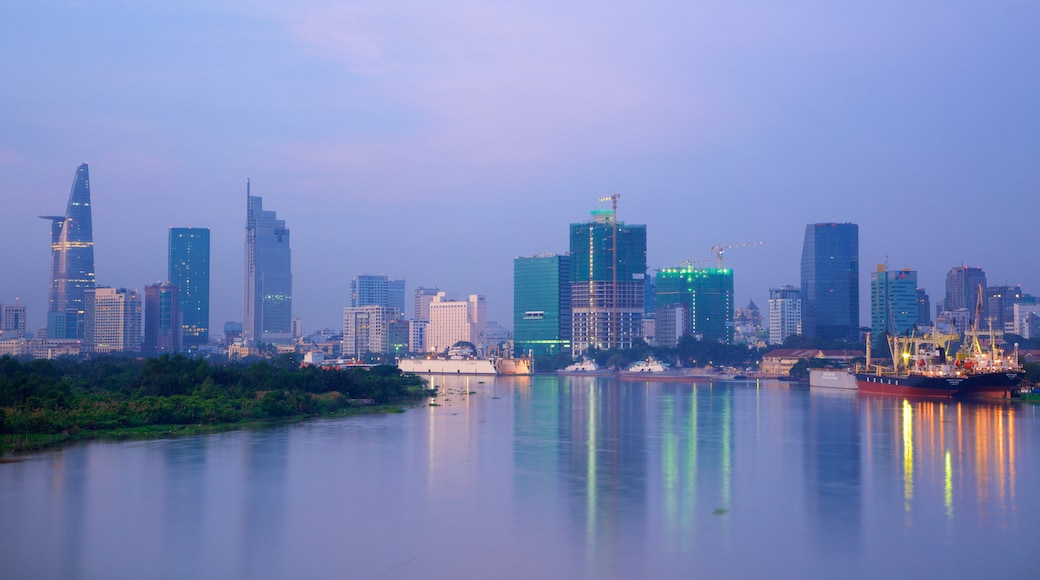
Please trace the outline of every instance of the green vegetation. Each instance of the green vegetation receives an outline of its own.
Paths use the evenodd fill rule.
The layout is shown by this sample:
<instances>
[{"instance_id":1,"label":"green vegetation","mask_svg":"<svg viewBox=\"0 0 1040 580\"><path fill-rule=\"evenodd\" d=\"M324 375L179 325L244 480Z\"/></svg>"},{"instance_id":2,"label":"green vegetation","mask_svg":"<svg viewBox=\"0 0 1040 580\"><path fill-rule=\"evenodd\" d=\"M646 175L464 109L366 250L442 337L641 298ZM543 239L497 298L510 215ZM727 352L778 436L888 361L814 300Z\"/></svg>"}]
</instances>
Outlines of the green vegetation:
<instances>
[{"instance_id":1,"label":"green vegetation","mask_svg":"<svg viewBox=\"0 0 1040 580\"><path fill-rule=\"evenodd\" d=\"M313 367L299 368L290 356L279 357L274 363L258 362L247 365L215 365L201 359L165 355L145 360L103 357L82 362L67 360L37 360L25 362L6 356L0 358L0 452L16 449L36 448L66 440L113 436L162 436L220 430L250 422L295 420L301 418L372 411L392 411L431 395L424 381L393 366L378 366L371 369L325 370Z\"/></svg>"}]
</instances>

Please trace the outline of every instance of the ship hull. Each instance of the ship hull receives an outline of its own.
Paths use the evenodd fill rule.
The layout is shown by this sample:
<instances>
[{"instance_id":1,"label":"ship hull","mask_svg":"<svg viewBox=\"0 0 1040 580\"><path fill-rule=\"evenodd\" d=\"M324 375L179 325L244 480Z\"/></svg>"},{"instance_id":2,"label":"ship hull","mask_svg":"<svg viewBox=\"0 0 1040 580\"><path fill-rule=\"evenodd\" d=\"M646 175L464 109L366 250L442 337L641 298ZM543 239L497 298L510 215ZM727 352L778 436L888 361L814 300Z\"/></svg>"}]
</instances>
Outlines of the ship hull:
<instances>
[{"instance_id":1,"label":"ship hull","mask_svg":"<svg viewBox=\"0 0 1040 580\"><path fill-rule=\"evenodd\" d=\"M856 379L860 392L871 394L942 398L957 397L1006 397L1021 381L1023 373L1014 371L958 376L942 376L936 377L921 375L883 375L864 373L856 373Z\"/></svg>"}]
</instances>

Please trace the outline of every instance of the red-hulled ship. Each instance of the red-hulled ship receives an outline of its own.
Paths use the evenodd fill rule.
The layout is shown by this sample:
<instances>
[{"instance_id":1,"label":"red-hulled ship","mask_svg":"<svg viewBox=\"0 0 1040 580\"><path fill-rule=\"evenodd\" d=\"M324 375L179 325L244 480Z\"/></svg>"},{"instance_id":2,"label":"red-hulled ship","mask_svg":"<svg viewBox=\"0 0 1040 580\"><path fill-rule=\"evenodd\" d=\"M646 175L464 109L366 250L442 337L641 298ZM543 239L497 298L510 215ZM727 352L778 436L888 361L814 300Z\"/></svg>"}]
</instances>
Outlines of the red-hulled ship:
<instances>
[{"instance_id":1,"label":"red-hulled ship","mask_svg":"<svg viewBox=\"0 0 1040 580\"><path fill-rule=\"evenodd\" d=\"M872 372L856 372L855 375L860 392L867 393L922 397L1008 397L1025 375L1016 357L1006 356L996 347L995 333L989 332L990 347L984 351L980 346L977 332L972 332L965 338L965 347L952 359L945 354L953 336L930 336L911 339L890 338L896 371L878 369Z\"/></svg>"}]
</instances>

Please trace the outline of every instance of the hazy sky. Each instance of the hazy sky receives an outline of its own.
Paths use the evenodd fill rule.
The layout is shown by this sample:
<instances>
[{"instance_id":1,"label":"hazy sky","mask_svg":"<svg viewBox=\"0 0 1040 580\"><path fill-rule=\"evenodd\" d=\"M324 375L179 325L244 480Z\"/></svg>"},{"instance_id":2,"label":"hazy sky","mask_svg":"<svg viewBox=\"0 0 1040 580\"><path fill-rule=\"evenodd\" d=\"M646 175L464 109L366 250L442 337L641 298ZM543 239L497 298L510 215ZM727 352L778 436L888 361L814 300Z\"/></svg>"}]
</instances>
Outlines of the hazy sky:
<instances>
[{"instance_id":1,"label":"hazy sky","mask_svg":"<svg viewBox=\"0 0 1040 580\"><path fill-rule=\"evenodd\" d=\"M513 257L568 250L568 223L585 221L600 197L620 192L619 219L647 225L650 268L709 258L712 244L763 241L764 245L730 250L738 306L753 298L764 310L770 287L797 283L805 223L846 220L859 224L863 324L868 324L869 274L877 263L916 269L934 304L943 297L945 272L960 264L983 266L991 284L1007 282L1040 294L1036 252L1040 181L1040 1L861 2L481 2L217 1L4 1L0 14L0 301L27 303L32 332L45 322L49 267L49 223L35 216L63 213L76 165L90 162L97 283L138 288L166 277L167 228L173 226L212 227L212 328L241 318L246 178L292 231L294 310L306 329L339 328L353 275L380 272L419 285L487 295L489 318L511 328Z\"/></svg>"}]
</instances>

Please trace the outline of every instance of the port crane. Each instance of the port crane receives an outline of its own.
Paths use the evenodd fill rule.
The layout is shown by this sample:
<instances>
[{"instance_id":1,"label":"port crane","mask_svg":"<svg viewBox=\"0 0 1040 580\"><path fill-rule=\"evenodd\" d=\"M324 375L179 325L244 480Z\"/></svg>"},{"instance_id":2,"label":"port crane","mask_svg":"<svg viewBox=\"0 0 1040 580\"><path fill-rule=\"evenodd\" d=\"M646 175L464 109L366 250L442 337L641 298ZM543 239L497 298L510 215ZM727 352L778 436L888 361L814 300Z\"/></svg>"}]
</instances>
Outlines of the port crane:
<instances>
[{"instance_id":1,"label":"port crane","mask_svg":"<svg viewBox=\"0 0 1040 580\"><path fill-rule=\"evenodd\" d=\"M710 248L709 251L716 254L717 258L717 264L719 269L723 269L723 256L725 251L729 249L761 245L765 242L760 241L740 243L737 244L723 245L721 240L718 245Z\"/></svg>"}]
</instances>

